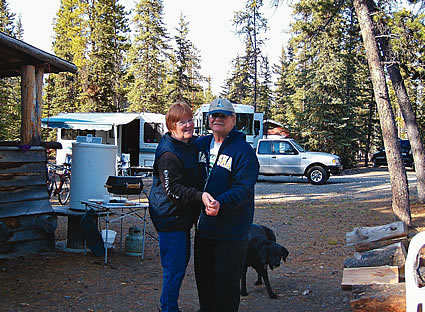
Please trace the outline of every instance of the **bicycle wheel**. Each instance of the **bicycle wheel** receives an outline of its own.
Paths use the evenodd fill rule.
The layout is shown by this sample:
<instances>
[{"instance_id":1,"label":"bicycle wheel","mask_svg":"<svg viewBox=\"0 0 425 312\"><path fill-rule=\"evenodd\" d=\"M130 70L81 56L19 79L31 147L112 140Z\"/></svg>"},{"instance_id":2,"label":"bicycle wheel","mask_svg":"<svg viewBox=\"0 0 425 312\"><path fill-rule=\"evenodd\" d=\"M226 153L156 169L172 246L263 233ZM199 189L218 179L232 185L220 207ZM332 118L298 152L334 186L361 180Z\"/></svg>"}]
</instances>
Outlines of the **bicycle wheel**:
<instances>
[{"instance_id":1,"label":"bicycle wheel","mask_svg":"<svg viewBox=\"0 0 425 312\"><path fill-rule=\"evenodd\" d=\"M70 179L68 176L64 176L58 193L58 200L61 205L65 205L68 202L70 194Z\"/></svg>"},{"instance_id":2,"label":"bicycle wheel","mask_svg":"<svg viewBox=\"0 0 425 312\"><path fill-rule=\"evenodd\" d=\"M47 188L48 196L50 198L52 197L55 181L54 182L55 176L50 171L49 173L48 180L46 184Z\"/></svg>"}]
</instances>

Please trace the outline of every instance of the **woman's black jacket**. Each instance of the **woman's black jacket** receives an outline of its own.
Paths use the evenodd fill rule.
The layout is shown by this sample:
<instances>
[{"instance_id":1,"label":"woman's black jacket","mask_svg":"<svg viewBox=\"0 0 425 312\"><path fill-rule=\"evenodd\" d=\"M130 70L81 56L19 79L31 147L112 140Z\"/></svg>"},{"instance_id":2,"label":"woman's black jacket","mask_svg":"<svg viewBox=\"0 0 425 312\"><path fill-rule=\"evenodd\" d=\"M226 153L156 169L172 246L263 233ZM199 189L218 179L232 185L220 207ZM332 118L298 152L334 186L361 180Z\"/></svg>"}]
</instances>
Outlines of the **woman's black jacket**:
<instances>
[{"instance_id":1,"label":"woman's black jacket","mask_svg":"<svg viewBox=\"0 0 425 312\"><path fill-rule=\"evenodd\" d=\"M198 163L198 151L193 143L194 139L192 137L187 143L177 140L168 133L162 137L155 154L155 160L153 170L153 183L149 198L149 211L153 224L158 232L183 231L188 231L196 221L200 212L202 192L202 183L201 168Z\"/></svg>"}]
</instances>

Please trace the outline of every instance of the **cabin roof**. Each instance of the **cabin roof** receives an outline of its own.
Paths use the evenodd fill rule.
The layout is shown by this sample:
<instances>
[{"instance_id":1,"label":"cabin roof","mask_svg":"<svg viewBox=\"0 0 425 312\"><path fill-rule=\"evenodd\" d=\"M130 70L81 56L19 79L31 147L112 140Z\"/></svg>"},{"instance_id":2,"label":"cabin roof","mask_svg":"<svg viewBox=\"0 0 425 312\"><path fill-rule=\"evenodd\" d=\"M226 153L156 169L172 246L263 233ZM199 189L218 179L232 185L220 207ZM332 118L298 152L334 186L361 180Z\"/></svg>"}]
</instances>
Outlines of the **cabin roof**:
<instances>
[{"instance_id":1,"label":"cabin roof","mask_svg":"<svg viewBox=\"0 0 425 312\"><path fill-rule=\"evenodd\" d=\"M107 131L112 130L114 125L122 125L127 124L136 119L143 119L148 122L154 122L158 123L164 121L164 115L152 113L62 113L58 115L42 119L42 127L47 128L54 128L73 129Z\"/></svg>"},{"instance_id":2,"label":"cabin roof","mask_svg":"<svg viewBox=\"0 0 425 312\"><path fill-rule=\"evenodd\" d=\"M21 76L21 67L24 65L29 65L42 66L45 73L51 73L68 72L75 73L77 69L76 65L54 55L37 48L20 40L12 37L0 31L0 78L9 77Z\"/></svg>"}]
</instances>

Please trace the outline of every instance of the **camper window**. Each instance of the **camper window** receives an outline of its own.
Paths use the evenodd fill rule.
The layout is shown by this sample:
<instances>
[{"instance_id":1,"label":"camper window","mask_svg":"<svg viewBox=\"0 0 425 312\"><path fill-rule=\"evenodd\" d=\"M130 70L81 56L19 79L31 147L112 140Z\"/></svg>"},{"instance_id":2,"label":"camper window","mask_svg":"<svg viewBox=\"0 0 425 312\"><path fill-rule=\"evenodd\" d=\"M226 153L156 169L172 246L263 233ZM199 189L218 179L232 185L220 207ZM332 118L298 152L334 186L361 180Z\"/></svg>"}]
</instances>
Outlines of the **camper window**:
<instances>
[{"instance_id":1,"label":"camper window","mask_svg":"<svg viewBox=\"0 0 425 312\"><path fill-rule=\"evenodd\" d=\"M76 140L77 138L77 136L86 136L89 134L91 134L93 136L95 136L95 130L89 130L71 129L62 129L61 132L61 139L64 140Z\"/></svg>"},{"instance_id":2,"label":"camper window","mask_svg":"<svg viewBox=\"0 0 425 312\"><path fill-rule=\"evenodd\" d=\"M245 134L248 135L253 135L253 114L241 113L237 113L236 116L236 129L241 131Z\"/></svg>"},{"instance_id":3,"label":"camper window","mask_svg":"<svg viewBox=\"0 0 425 312\"><path fill-rule=\"evenodd\" d=\"M109 138L113 139L114 137L114 130L110 130L108 131L109 135ZM117 127L117 138L121 137L120 136L119 132L120 128L121 127Z\"/></svg>"},{"instance_id":4,"label":"camper window","mask_svg":"<svg viewBox=\"0 0 425 312\"><path fill-rule=\"evenodd\" d=\"M149 123L145 122L144 125L144 142L147 143L159 143L162 137L163 133L163 125L160 123Z\"/></svg>"},{"instance_id":5,"label":"camper window","mask_svg":"<svg viewBox=\"0 0 425 312\"><path fill-rule=\"evenodd\" d=\"M253 135L253 114L245 113L236 113L236 129L243 132L244 134L249 135ZM201 134L206 134L211 131L210 130L208 120L208 113L204 112L203 115L203 122L201 130L200 128Z\"/></svg>"}]
</instances>

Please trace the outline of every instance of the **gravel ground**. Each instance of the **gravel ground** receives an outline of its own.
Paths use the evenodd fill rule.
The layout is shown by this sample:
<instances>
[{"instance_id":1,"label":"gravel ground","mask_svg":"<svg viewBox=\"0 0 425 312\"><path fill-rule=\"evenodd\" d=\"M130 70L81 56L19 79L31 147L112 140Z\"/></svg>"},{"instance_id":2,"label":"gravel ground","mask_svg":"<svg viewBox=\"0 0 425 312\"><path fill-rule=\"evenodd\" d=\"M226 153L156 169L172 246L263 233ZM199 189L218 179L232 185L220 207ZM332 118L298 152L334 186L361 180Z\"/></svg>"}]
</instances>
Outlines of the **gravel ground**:
<instances>
[{"instance_id":1,"label":"gravel ground","mask_svg":"<svg viewBox=\"0 0 425 312\"><path fill-rule=\"evenodd\" d=\"M340 286L344 260L353 255L353 250L345 246L345 233L358 226L374 226L392 222L391 205L391 194L387 169L365 169L350 172L341 176L332 177L326 185L316 186L309 184L306 179L287 177L261 177L256 187L256 203L255 222L269 227L274 230L278 242L289 250L290 254L286 263L269 273L272 288L278 295L278 299L269 299L264 285L255 287L256 274L251 268L248 272L247 287L249 295L241 298L240 311L298 311L350 311L350 293L342 291ZM110 254L107 267L103 265L103 259L75 252L66 252L59 248L54 251L0 260L0 311L157 311L161 287L161 271L156 233L149 223L144 262L140 262L140 258L127 256L119 249L119 243ZM190 312L199 310L193 267L193 256L180 294L180 305L183 312ZM424 230L425 222L424 206L415 203L416 193L414 172L408 172L412 205L412 213L417 230ZM58 242L66 239L67 219L59 216L56 237ZM125 236L133 222L126 221L123 227ZM119 224L114 224L112 228L119 232Z\"/></svg>"}]
</instances>

